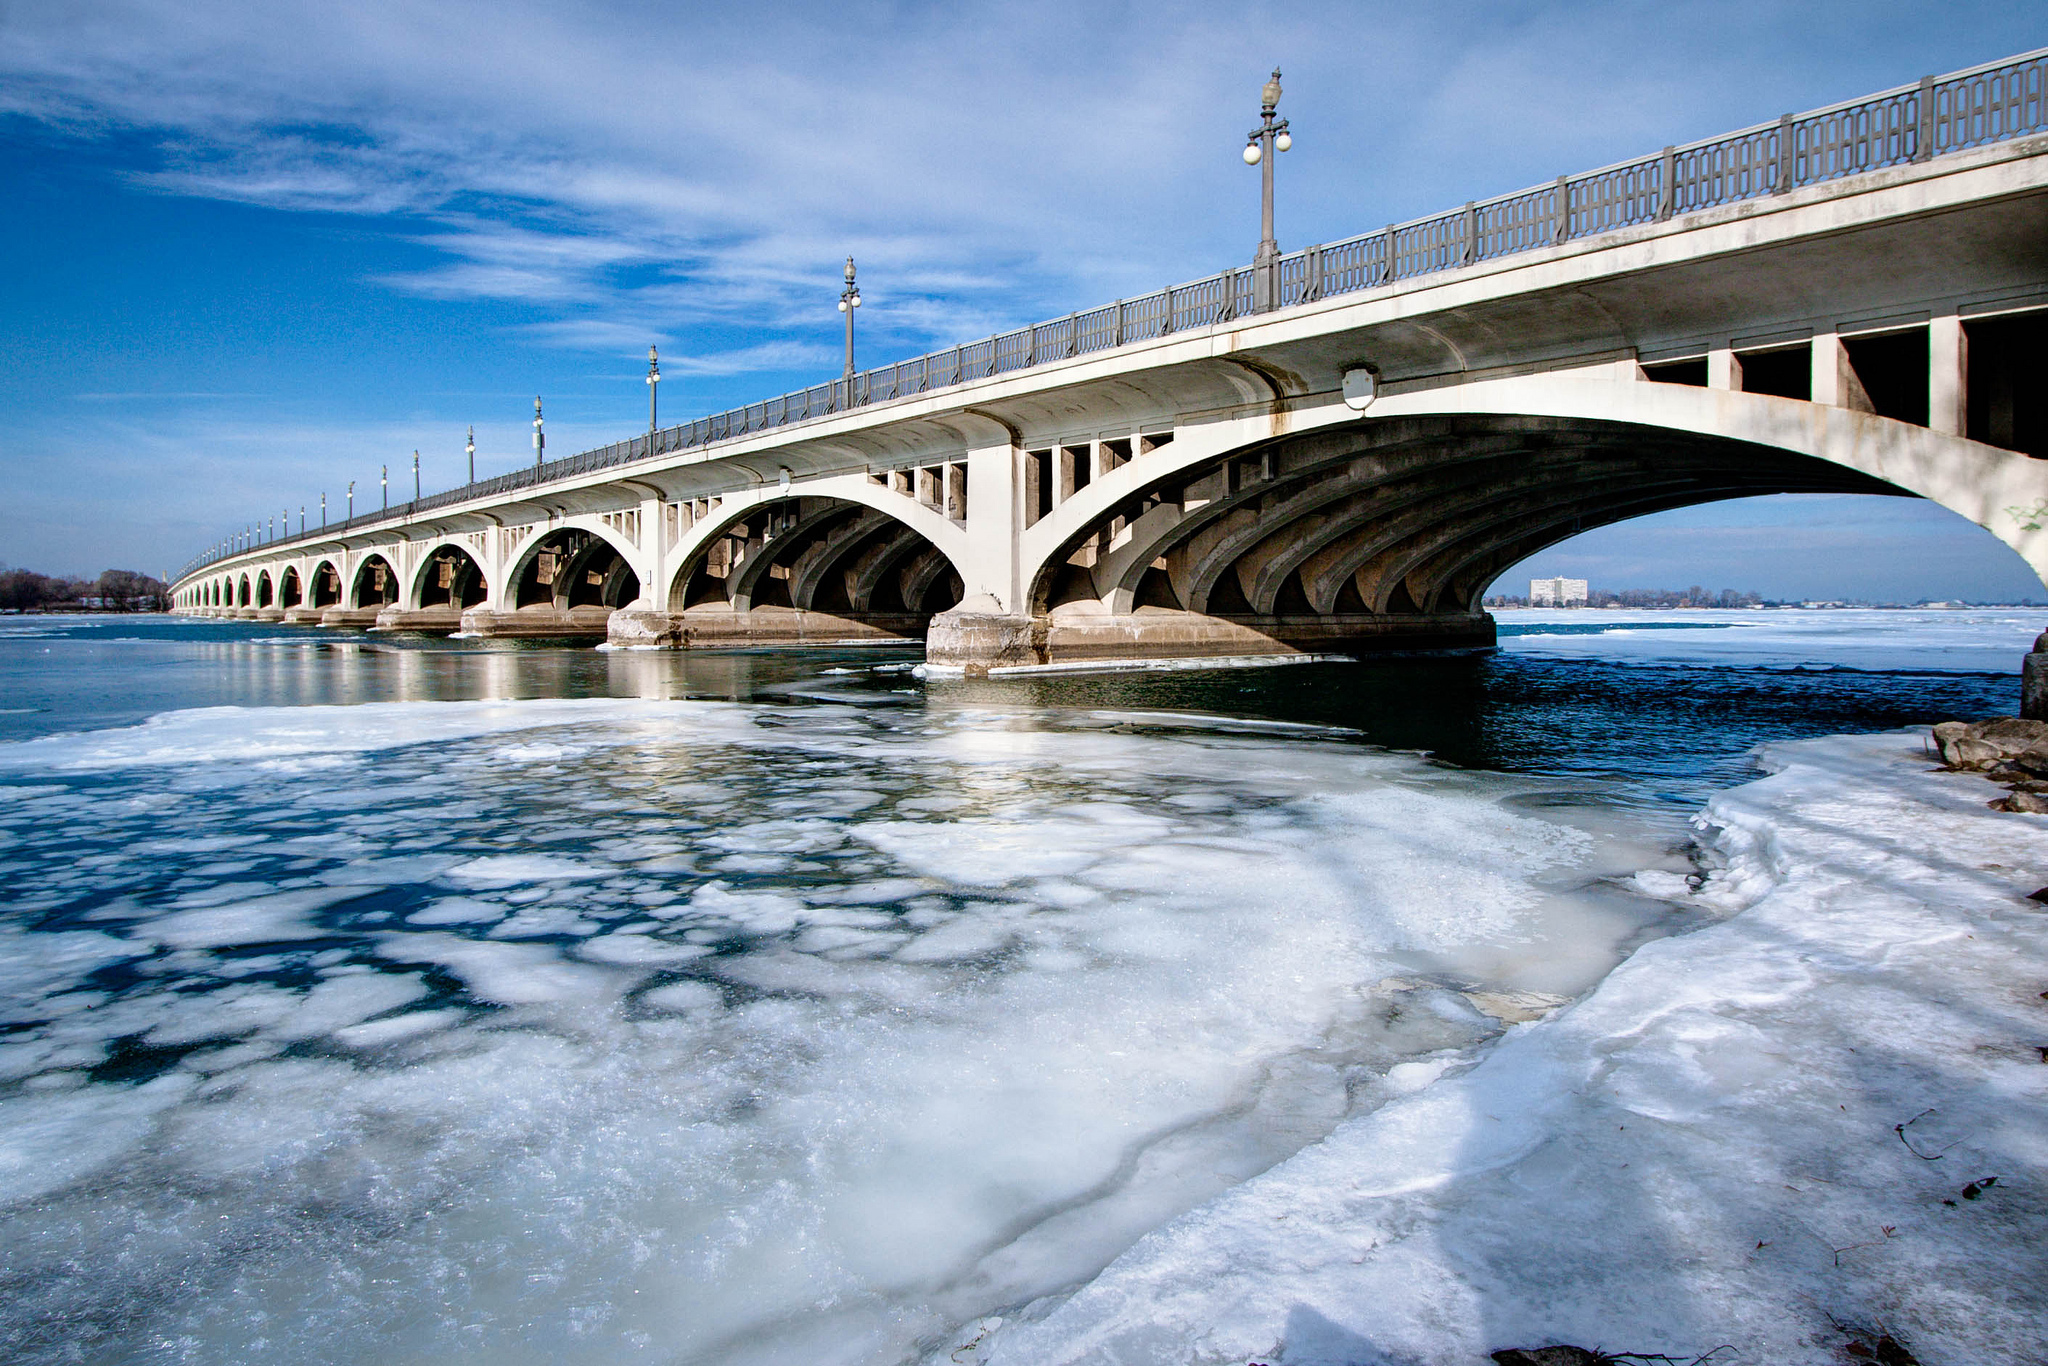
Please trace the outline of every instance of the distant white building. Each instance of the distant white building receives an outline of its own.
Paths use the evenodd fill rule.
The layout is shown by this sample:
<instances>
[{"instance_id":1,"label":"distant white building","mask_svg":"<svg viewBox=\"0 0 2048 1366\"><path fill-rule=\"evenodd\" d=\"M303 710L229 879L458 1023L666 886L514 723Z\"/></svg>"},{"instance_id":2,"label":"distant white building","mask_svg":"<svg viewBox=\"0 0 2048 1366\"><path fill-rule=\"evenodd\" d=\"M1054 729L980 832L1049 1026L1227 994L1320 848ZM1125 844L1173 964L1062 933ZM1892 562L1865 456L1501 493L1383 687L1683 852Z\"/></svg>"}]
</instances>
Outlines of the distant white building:
<instances>
[{"instance_id":1,"label":"distant white building","mask_svg":"<svg viewBox=\"0 0 2048 1366\"><path fill-rule=\"evenodd\" d=\"M1559 578L1535 579L1530 582L1529 600L1532 607L1561 607L1584 606L1588 600L1588 581L1580 579Z\"/></svg>"}]
</instances>

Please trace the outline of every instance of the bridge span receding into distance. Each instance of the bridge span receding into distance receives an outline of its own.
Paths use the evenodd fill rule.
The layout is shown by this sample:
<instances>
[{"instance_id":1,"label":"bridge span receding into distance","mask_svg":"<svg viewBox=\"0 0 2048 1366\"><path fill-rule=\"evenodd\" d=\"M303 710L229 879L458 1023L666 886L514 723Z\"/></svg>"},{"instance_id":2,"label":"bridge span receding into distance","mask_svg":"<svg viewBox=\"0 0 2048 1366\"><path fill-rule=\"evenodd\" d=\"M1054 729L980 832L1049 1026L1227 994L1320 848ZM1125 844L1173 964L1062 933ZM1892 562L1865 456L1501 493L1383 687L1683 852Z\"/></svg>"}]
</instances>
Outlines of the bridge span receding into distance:
<instances>
[{"instance_id":1,"label":"bridge span receding into distance","mask_svg":"<svg viewBox=\"0 0 2048 1366\"><path fill-rule=\"evenodd\" d=\"M187 566L173 586L175 611L296 623L699 647L924 639L931 662L976 671L1093 660L1487 646L1495 631L1479 600L1499 572L1577 532L1670 508L1760 493L1852 492L1928 498L1984 527L2048 576L2048 49L1683 147L865 373L261 545L224 546Z\"/></svg>"}]
</instances>

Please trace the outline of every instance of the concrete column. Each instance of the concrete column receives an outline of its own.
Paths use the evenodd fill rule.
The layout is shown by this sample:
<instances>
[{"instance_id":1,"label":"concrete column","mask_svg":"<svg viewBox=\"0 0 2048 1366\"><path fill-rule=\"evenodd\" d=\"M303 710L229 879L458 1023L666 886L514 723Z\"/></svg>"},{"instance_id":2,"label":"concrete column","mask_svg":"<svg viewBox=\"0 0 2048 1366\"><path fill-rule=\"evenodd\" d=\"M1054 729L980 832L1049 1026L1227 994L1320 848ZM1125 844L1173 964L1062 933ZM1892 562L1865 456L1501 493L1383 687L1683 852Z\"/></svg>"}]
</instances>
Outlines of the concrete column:
<instances>
[{"instance_id":1,"label":"concrete column","mask_svg":"<svg viewBox=\"0 0 2048 1366\"><path fill-rule=\"evenodd\" d=\"M1870 413L1874 408L1838 334L1827 333L1814 335L1811 345L1812 401Z\"/></svg>"},{"instance_id":2,"label":"concrete column","mask_svg":"<svg viewBox=\"0 0 2048 1366\"><path fill-rule=\"evenodd\" d=\"M1731 347L1709 349L1707 360L1708 364L1708 388L1739 392L1742 388L1742 372L1741 361Z\"/></svg>"},{"instance_id":3,"label":"concrete column","mask_svg":"<svg viewBox=\"0 0 2048 1366\"><path fill-rule=\"evenodd\" d=\"M1023 478L1024 455L1014 444L1006 440L1002 444L972 449L967 454L967 542L970 561L964 568L965 588L962 610L1018 615L1022 610L1017 547L1022 528L1019 496Z\"/></svg>"},{"instance_id":4,"label":"concrete column","mask_svg":"<svg viewBox=\"0 0 2048 1366\"><path fill-rule=\"evenodd\" d=\"M642 499L638 506L641 555L646 571L642 577L639 604L651 610L663 611L667 609L666 582L670 571L668 547L666 543L663 505L659 496Z\"/></svg>"},{"instance_id":5,"label":"concrete column","mask_svg":"<svg viewBox=\"0 0 2048 1366\"><path fill-rule=\"evenodd\" d=\"M1965 436L1967 423L1967 382L1968 368L1967 337L1958 314L1933 317L1929 325L1929 428L1935 432L1957 436Z\"/></svg>"}]
</instances>

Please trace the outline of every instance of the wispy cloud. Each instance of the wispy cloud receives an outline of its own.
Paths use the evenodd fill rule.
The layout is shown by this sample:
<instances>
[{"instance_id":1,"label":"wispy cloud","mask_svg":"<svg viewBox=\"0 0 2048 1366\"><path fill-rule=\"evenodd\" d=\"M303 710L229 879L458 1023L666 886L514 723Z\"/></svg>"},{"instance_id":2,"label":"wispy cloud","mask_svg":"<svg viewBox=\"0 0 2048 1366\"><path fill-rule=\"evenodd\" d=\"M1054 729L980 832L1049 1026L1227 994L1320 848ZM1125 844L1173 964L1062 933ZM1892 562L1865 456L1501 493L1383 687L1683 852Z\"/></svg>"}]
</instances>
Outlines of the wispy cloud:
<instances>
[{"instance_id":1,"label":"wispy cloud","mask_svg":"<svg viewBox=\"0 0 2048 1366\"><path fill-rule=\"evenodd\" d=\"M75 138L123 128L155 138L155 161L132 175L156 191L291 209L416 218L437 225L419 238L444 264L376 275L374 284L429 298L509 300L561 308L564 341L607 345L600 321L640 321L682 301L696 319L741 319L770 331L813 313L847 251L907 302L896 329L933 343L1202 273L1250 250L1252 186L1234 155L1266 65L1285 65L1299 143L1284 169L1283 231L1319 241L1571 168L1577 161L1714 131L1732 104L1763 118L1785 101L1774 92L1731 96L1812 58L1827 23L1789 32L1763 0L1709 6L1692 0L1653 14L1628 4L1451 3L1428 10L1316 0L1297 6L1096 5L1067 0L960 7L885 4L720 8L466 0L358 0L354 3L19 0L0 14L0 105ZM1675 28L1715 39L1670 42Z\"/></svg>"}]
</instances>

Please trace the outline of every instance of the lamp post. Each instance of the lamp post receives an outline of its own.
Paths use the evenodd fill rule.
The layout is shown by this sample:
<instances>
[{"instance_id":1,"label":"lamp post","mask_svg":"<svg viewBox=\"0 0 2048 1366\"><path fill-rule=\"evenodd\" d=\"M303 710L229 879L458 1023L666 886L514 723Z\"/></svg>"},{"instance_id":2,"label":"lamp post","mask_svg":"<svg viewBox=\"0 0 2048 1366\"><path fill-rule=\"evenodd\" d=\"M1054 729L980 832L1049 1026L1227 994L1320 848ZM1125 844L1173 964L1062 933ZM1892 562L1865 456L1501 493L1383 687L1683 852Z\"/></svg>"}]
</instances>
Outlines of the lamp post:
<instances>
[{"instance_id":1,"label":"lamp post","mask_svg":"<svg viewBox=\"0 0 2048 1366\"><path fill-rule=\"evenodd\" d=\"M320 497L320 504L321 516L320 523L323 531L327 524L327 498L324 490Z\"/></svg>"},{"instance_id":2,"label":"lamp post","mask_svg":"<svg viewBox=\"0 0 2048 1366\"><path fill-rule=\"evenodd\" d=\"M475 449L473 423L468 429L465 447L468 459L468 483L472 485L475 483L474 463Z\"/></svg>"},{"instance_id":3,"label":"lamp post","mask_svg":"<svg viewBox=\"0 0 2048 1366\"><path fill-rule=\"evenodd\" d=\"M415 476L415 505L421 499L420 455L416 448L413 459L413 469Z\"/></svg>"},{"instance_id":4,"label":"lamp post","mask_svg":"<svg viewBox=\"0 0 2048 1366\"><path fill-rule=\"evenodd\" d=\"M347 520L353 521L353 498L355 486L355 481L350 481L347 493Z\"/></svg>"},{"instance_id":5,"label":"lamp post","mask_svg":"<svg viewBox=\"0 0 2048 1366\"><path fill-rule=\"evenodd\" d=\"M1261 125L1249 133L1243 157L1246 164L1261 167L1261 236L1254 262L1254 310L1264 311L1278 306L1278 265L1279 251L1274 231L1274 153L1290 150L1291 140L1287 120L1274 117L1282 91L1279 68L1275 68L1272 76L1262 89Z\"/></svg>"},{"instance_id":6,"label":"lamp post","mask_svg":"<svg viewBox=\"0 0 2048 1366\"><path fill-rule=\"evenodd\" d=\"M649 353L649 369L646 381L649 391L649 452L652 452L654 436L657 430L657 390L661 378L658 368L658 356L656 347L650 344Z\"/></svg>"},{"instance_id":7,"label":"lamp post","mask_svg":"<svg viewBox=\"0 0 2048 1366\"><path fill-rule=\"evenodd\" d=\"M307 513L305 505L301 505L299 513L300 527L300 534L303 538L307 529Z\"/></svg>"},{"instance_id":8,"label":"lamp post","mask_svg":"<svg viewBox=\"0 0 2048 1366\"><path fill-rule=\"evenodd\" d=\"M545 444L543 426L542 403L540 396L536 396L534 403L535 416L533 420L534 433L533 442L536 455L536 470L540 469L543 463Z\"/></svg>"},{"instance_id":9,"label":"lamp post","mask_svg":"<svg viewBox=\"0 0 2048 1366\"><path fill-rule=\"evenodd\" d=\"M388 511L388 464L380 466L380 494L383 513Z\"/></svg>"},{"instance_id":10,"label":"lamp post","mask_svg":"<svg viewBox=\"0 0 2048 1366\"><path fill-rule=\"evenodd\" d=\"M854 350L854 312L861 304L861 298L856 281L856 272L853 258L848 256L844 272L845 285L838 303L838 308L845 316L845 352L844 375L847 382L847 401L849 408L853 401L852 383L855 373Z\"/></svg>"}]
</instances>

